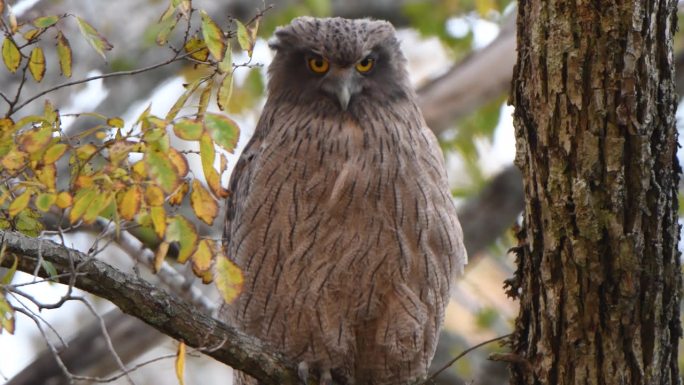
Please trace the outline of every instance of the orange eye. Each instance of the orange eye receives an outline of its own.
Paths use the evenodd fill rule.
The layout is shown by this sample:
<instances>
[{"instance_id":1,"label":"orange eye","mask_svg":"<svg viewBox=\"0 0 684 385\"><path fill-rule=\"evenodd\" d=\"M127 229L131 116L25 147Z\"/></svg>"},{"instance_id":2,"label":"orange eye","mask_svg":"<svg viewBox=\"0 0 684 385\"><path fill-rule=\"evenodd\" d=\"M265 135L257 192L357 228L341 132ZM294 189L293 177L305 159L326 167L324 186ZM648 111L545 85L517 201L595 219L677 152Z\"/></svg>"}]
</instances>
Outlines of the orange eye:
<instances>
[{"instance_id":1,"label":"orange eye","mask_svg":"<svg viewBox=\"0 0 684 385\"><path fill-rule=\"evenodd\" d=\"M358 72L362 73L366 73L370 71L373 68L375 60L371 57L367 57L357 63L355 67Z\"/></svg>"},{"instance_id":2,"label":"orange eye","mask_svg":"<svg viewBox=\"0 0 684 385\"><path fill-rule=\"evenodd\" d=\"M323 74L327 72L329 68L329 62L323 58L321 57L315 57L308 59L308 65L310 69L314 72L318 74Z\"/></svg>"}]
</instances>

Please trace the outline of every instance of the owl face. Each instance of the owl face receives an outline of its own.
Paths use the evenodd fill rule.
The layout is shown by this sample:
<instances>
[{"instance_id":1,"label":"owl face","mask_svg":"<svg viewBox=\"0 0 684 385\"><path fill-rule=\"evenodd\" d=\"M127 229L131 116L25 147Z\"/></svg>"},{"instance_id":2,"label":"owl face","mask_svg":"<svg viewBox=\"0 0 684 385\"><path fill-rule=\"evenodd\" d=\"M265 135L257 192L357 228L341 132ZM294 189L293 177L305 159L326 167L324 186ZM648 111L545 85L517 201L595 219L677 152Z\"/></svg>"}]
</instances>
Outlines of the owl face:
<instances>
[{"instance_id":1,"label":"owl face","mask_svg":"<svg viewBox=\"0 0 684 385\"><path fill-rule=\"evenodd\" d=\"M274 38L268 43L277 53L269 69L269 95L295 103L323 105L328 109L340 112L356 109L359 105L388 102L401 98L409 97L410 90L405 69L405 59L400 50L394 28L387 22L364 19L320 18L302 17L293 20L291 24L277 29Z\"/></svg>"}]
</instances>

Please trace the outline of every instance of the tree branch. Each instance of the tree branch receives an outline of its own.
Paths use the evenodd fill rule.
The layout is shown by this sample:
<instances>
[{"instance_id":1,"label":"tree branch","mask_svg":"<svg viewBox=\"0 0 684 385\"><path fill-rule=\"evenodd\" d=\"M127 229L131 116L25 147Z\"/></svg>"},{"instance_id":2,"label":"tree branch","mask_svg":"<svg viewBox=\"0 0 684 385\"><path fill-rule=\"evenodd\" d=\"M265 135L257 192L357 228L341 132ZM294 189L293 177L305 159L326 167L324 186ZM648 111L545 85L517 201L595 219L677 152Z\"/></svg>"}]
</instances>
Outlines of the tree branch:
<instances>
[{"instance_id":1,"label":"tree branch","mask_svg":"<svg viewBox=\"0 0 684 385\"><path fill-rule=\"evenodd\" d=\"M244 372L266 384L299 384L295 367L256 338L247 335L211 317L204 315L203 311L133 275L126 274L106 263L73 249L69 249L49 240L32 238L18 233L0 230L0 239L6 247L6 251L15 254L19 258L18 269L32 275L40 258L51 263L59 273L70 272L70 266L74 266L77 273L75 280L75 287L109 300L125 312L139 318L163 333L201 351L219 361ZM12 258L5 258L2 264L3 268L11 266ZM40 274L46 275L41 268Z\"/></svg>"}]
</instances>

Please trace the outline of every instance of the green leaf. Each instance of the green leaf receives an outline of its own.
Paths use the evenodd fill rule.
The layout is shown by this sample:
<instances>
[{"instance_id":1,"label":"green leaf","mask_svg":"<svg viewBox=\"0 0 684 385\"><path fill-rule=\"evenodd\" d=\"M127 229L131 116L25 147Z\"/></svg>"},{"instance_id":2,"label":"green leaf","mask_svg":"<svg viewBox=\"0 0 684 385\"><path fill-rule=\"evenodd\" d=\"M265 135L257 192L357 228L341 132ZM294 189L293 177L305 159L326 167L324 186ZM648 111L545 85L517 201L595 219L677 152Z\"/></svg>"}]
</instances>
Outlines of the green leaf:
<instances>
[{"instance_id":1,"label":"green leaf","mask_svg":"<svg viewBox=\"0 0 684 385\"><path fill-rule=\"evenodd\" d=\"M170 159L163 153L159 151L148 151L145 156L145 163L147 172L149 176L165 193L170 194L177 188L180 183L180 179L176 169Z\"/></svg>"},{"instance_id":2,"label":"green leaf","mask_svg":"<svg viewBox=\"0 0 684 385\"><path fill-rule=\"evenodd\" d=\"M35 27L42 28L47 28L53 25L59 21L60 17L55 15L51 16L49 16L39 17L33 20L32 23Z\"/></svg>"},{"instance_id":3,"label":"green leaf","mask_svg":"<svg viewBox=\"0 0 684 385\"><path fill-rule=\"evenodd\" d=\"M215 152L214 143L209 134L205 132L200 139L200 156L204 175L208 185L216 197L227 197L228 193L221 185L220 176L213 165L215 158Z\"/></svg>"},{"instance_id":4,"label":"green leaf","mask_svg":"<svg viewBox=\"0 0 684 385\"><path fill-rule=\"evenodd\" d=\"M20 212L15 218L15 229L25 235L32 237L36 237L40 234L43 229L43 224L38 220L41 218L40 215L33 210L27 209Z\"/></svg>"},{"instance_id":5,"label":"green leaf","mask_svg":"<svg viewBox=\"0 0 684 385\"><path fill-rule=\"evenodd\" d=\"M43 51L41 47L35 47L31 52L29 62L29 70L33 78L38 82L42 80L45 73L46 68L46 64L45 57Z\"/></svg>"},{"instance_id":6,"label":"green leaf","mask_svg":"<svg viewBox=\"0 0 684 385\"><path fill-rule=\"evenodd\" d=\"M186 91L184 91L174 104L165 117L165 121L170 122L174 120L179 112L184 106L188 99L197 89L201 83L201 80L197 80L192 83L188 85Z\"/></svg>"},{"instance_id":7,"label":"green leaf","mask_svg":"<svg viewBox=\"0 0 684 385\"><path fill-rule=\"evenodd\" d=\"M184 217L180 216L174 216L168 220L165 238L165 242L177 242L179 246L178 256L177 258L179 263L184 263L190 257L197 247L197 243L199 238L194 225Z\"/></svg>"},{"instance_id":8,"label":"green leaf","mask_svg":"<svg viewBox=\"0 0 684 385\"><path fill-rule=\"evenodd\" d=\"M48 148L45 152L42 160L46 164L53 164L62 157L69 147L63 143L56 143Z\"/></svg>"},{"instance_id":9,"label":"green leaf","mask_svg":"<svg viewBox=\"0 0 684 385\"><path fill-rule=\"evenodd\" d=\"M237 143L239 136L239 126L231 119L222 115L211 113L206 113L204 120L204 125L207 131L215 142L227 151L231 153L233 152Z\"/></svg>"},{"instance_id":10,"label":"green leaf","mask_svg":"<svg viewBox=\"0 0 684 385\"><path fill-rule=\"evenodd\" d=\"M203 38L212 56L219 62L223 59L226 48L226 46L223 33L216 23L212 20L206 12L202 10L200 13L202 21L202 32Z\"/></svg>"},{"instance_id":11,"label":"green leaf","mask_svg":"<svg viewBox=\"0 0 684 385\"><path fill-rule=\"evenodd\" d=\"M163 19L157 24L158 30L155 41L158 45L162 46L168 44L168 38L175 28L179 19L174 17L168 17L170 18Z\"/></svg>"},{"instance_id":12,"label":"green leaf","mask_svg":"<svg viewBox=\"0 0 684 385\"><path fill-rule=\"evenodd\" d=\"M230 99L232 94L233 84L233 78L232 73L228 72L224 77L219 87L217 94L217 103L221 111L225 111L229 107Z\"/></svg>"},{"instance_id":13,"label":"green leaf","mask_svg":"<svg viewBox=\"0 0 684 385\"><path fill-rule=\"evenodd\" d=\"M187 140L199 140L204 130L204 128L201 122L197 120L185 118L176 122L173 127L175 135L182 139Z\"/></svg>"},{"instance_id":14,"label":"green leaf","mask_svg":"<svg viewBox=\"0 0 684 385\"><path fill-rule=\"evenodd\" d=\"M37 209L43 212L47 212L50 208L56 201L57 195L54 193L41 193L36 196L35 200L35 204Z\"/></svg>"},{"instance_id":15,"label":"green leaf","mask_svg":"<svg viewBox=\"0 0 684 385\"><path fill-rule=\"evenodd\" d=\"M60 67L61 72L64 77L70 78L72 74L72 52L69 41L65 37L60 30L57 35L57 53L59 61Z\"/></svg>"},{"instance_id":16,"label":"green leaf","mask_svg":"<svg viewBox=\"0 0 684 385\"><path fill-rule=\"evenodd\" d=\"M18 48L14 42L9 38L5 38L2 45L2 52L3 60L6 66L10 72L14 73L19 67L21 61L21 57L20 52Z\"/></svg>"},{"instance_id":17,"label":"green leaf","mask_svg":"<svg viewBox=\"0 0 684 385\"><path fill-rule=\"evenodd\" d=\"M82 188L76 192L71 209L69 216L69 221L73 224L80 220L85 213L89 206L98 194L98 192L93 189L89 188Z\"/></svg>"},{"instance_id":18,"label":"green leaf","mask_svg":"<svg viewBox=\"0 0 684 385\"><path fill-rule=\"evenodd\" d=\"M99 54L106 60L105 51L110 51L113 47L94 27L80 17L76 17L80 32L86 40L95 50Z\"/></svg>"},{"instance_id":19,"label":"green leaf","mask_svg":"<svg viewBox=\"0 0 684 385\"><path fill-rule=\"evenodd\" d=\"M52 263L43 259L41 265L44 270L45 270L49 277L53 278L58 276L58 273L56 269Z\"/></svg>"},{"instance_id":20,"label":"green leaf","mask_svg":"<svg viewBox=\"0 0 684 385\"><path fill-rule=\"evenodd\" d=\"M258 20L254 28L249 29L242 23L238 20L235 20L237 27L237 34L238 42L240 46L243 50L247 51L249 57L251 58L253 51L256 39L256 33L258 26Z\"/></svg>"},{"instance_id":21,"label":"green leaf","mask_svg":"<svg viewBox=\"0 0 684 385\"><path fill-rule=\"evenodd\" d=\"M113 192L101 192L95 196L92 201L89 205L82 217L84 223L89 224L93 223L102 212L109 207L114 197Z\"/></svg>"}]
</instances>

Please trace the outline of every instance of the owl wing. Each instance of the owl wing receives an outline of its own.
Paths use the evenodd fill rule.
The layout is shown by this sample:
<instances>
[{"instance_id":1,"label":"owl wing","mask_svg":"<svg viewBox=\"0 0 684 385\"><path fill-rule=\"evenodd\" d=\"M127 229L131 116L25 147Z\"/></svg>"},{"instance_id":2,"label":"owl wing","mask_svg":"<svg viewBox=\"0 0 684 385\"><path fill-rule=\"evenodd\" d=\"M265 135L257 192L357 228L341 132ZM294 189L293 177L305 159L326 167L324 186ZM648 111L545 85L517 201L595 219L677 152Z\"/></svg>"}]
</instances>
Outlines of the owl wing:
<instances>
[{"instance_id":1,"label":"owl wing","mask_svg":"<svg viewBox=\"0 0 684 385\"><path fill-rule=\"evenodd\" d=\"M226 201L226 212L224 228L223 244L226 248L230 244L231 228L231 223L235 217L236 211L236 203L243 199L249 192L252 171L255 163L255 159L257 155L262 142L262 137L260 128L263 123L259 122L257 128L242 152L231 174L229 185L229 195Z\"/></svg>"}]
</instances>

